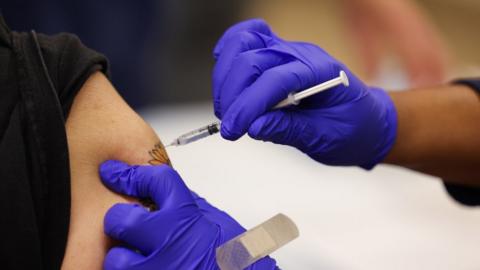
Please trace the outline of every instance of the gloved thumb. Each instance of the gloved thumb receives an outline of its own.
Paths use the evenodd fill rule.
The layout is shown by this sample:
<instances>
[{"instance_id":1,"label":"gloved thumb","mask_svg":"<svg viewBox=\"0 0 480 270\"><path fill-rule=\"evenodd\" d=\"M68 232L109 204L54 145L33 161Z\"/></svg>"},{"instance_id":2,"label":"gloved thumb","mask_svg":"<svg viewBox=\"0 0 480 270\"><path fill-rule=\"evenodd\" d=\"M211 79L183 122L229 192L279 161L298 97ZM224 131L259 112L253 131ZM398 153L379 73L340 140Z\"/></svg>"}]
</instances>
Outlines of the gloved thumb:
<instances>
[{"instance_id":1,"label":"gloved thumb","mask_svg":"<svg viewBox=\"0 0 480 270\"><path fill-rule=\"evenodd\" d=\"M269 112L261 116L254 121L249 128L248 135L254 139L268 141L278 144L289 145L300 148L303 135L302 133L305 131L305 122L300 120L301 116L298 113L285 110L278 110L276 111Z\"/></svg>"},{"instance_id":2,"label":"gloved thumb","mask_svg":"<svg viewBox=\"0 0 480 270\"><path fill-rule=\"evenodd\" d=\"M161 209L178 206L183 203L190 203L194 201L190 191L183 181L178 173L172 168L167 165L152 166L150 165L130 165L120 161L108 160L101 164L99 172L103 183L109 188L116 192L138 198L151 198L157 205Z\"/></svg>"},{"instance_id":3,"label":"gloved thumb","mask_svg":"<svg viewBox=\"0 0 480 270\"><path fill-rule=\"evenodd\" d=\"M107 254L104 260L103 266L105 270L129 269L141 269L142 262L145 261L145 257L138 253L123 247L113 247Z\"/></svg>"}]
</instances>

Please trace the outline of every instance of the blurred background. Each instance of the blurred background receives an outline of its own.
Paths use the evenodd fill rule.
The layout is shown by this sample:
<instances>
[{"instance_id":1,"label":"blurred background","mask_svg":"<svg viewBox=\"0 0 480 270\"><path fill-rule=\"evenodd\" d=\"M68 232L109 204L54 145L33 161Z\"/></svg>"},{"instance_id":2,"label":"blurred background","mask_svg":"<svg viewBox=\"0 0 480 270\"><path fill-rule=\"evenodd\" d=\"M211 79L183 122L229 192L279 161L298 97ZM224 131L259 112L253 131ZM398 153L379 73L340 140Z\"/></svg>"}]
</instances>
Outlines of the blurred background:
<instances>
[{"instance_id":1,"label":"blurred background","mask_svg":"<svg viewBox=\"0 0 480 270\"><path fill-rule=\"evenodd\" d=\"M480 72L480 39L477 28L480 23L480 0L273 0L253 1L203 0L112 1L80 0L22 0L8 1L0 0L3 15L12 29L23 31L32 29L45 33L71 32L77 34L86 45L107 55L112 66L112 81L124 98L150 123L165 143L184 132L215 120L211 100L210 78L213 65L212 51L216 41L229 26L244 19L258 17L265 19L277 34L285 39L306 41L316 43L341 60L364 80L391 89L439 84L457 77L479 76ZM254 226L279 212L284 212L295 220L300 229L301 237L273 255L283 269L478 269L480 265L480 210L466 208L453 202L445 192L439 179L391 166L379 166L369 173L355 168L333 168L317 164L295 150L245 138L234 143L213 137L189 146L168 149L169 155L189 186L232 215L248 228Z\"/></svg>"},{"instance_id":2,"label":"blurred background","mask_svg":"<svg viewBox=\"0 0 480 270\"><path fill-rule=\"evenodd\" d=\"M24 0L7 1L1 0L1 8L11 29L24 31L34 29L38 32L52 34L64 31L77 34L86 45L107 55L112 65L112 80L125 99L136 109L155 106L161 104L174 104L203 101L210 102L210 76L213 65L212 49L216 41L227 28L234 23L252 17L264 18L278 34L286 39L307 41L316 43L341 60L362 78L389 88L401 88L409 85L409 79L415 80L413 86L447 79L457 76L478 75L480 55L477 51L480 43L475 26L480 24L480 2L475 0L396 0L392 1L370 0L290 0L238 1L216 0L201 1L187 0L168 0L146 1L109 0L101 1L90 0L74 1L48 0L44 1Z\"/></svg>"}]
</instances>

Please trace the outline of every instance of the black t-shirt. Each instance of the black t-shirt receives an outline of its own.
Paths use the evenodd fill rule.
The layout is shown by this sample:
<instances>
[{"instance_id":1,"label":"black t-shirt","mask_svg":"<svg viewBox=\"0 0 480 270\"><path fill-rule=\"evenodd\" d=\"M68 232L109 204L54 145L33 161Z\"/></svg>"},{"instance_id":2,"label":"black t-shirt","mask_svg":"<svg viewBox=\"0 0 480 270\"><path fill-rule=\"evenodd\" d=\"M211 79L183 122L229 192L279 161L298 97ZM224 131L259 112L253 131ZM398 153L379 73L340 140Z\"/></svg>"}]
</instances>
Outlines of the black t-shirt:
<instances>
[{"instance_id":1,"label":"black t-shirt","mask_svg":"<svg viewBox=\"0 0 480 270\"><path fill-rule=\"evenodd\" d=\"M107 72L107 62L104 56L85 47L75 35L63 34L48 36L33 33L18 33L10 31L1 17L0 18L0 105L0 257L0 269L59 269L64 255L69 226L70 208L70 176L65 121L75 96L87 78L95 71Z\"/></svg>"}]
</instances>

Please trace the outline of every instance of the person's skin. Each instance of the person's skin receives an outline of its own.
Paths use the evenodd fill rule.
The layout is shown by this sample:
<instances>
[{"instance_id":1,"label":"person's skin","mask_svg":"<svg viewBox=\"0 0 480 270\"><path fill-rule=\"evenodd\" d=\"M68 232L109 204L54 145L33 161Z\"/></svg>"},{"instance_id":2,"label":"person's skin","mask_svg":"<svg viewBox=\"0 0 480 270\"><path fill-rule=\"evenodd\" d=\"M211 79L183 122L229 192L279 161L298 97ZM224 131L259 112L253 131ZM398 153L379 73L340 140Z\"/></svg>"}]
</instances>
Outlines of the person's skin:
<instances>
[{"instance_id":1,"label":"person's skin","mask_svg":"<svg viewBox=\"0 0 480 270\"><path fill-rule=\"evenodd\" d=\"M102 269L103 260L108 249L113 244L104 233L103 228L104 215L111 206L119 202L133 201L131 199L112 192L101 183L98 173L99 166L103 161L111 159L121 160L131 164L153 164L168 163L168 157L161 143L154 154L156 158L152 162L152 157L149 153L160 141L150 126L146 123L126 104L103 74L98 71L88 79L76 97L66 123L66 127L69 150L71 178L71 206L70 223L67 247L62 266L62 270L79 269Z\"/></svg>"},{"instance_id":2,"label":"person's skin","mask_svg":"<svg viewBox=\"0 0 480 270\"><path fill-rule=\"evenodd\" d=\"M389 93L396 107L398 118L398 130L396 142L384 162L402 166L443 178L446 182L476 186L480 186L480 96L467 86L459 85L442 86L412 91L395 92Z\"/></svg>"},{"instance_id":3,"label":"person's skin","mask_svg":"<svg viewBox=\"0 0 480 270\"><path fill-rule=\"evenodd\" d=\"M444 80L447 72L450 57L446 46L436 28L414 0L343 0L342 3L345 11L346 21L352 35L356 40L355 44L360 56L369 80L378 74L381 56L383 56L385 44L388 44L391 51L398 59L405 69L413 86L425 86L439 83Z\"/></svg>"}]
</instances>

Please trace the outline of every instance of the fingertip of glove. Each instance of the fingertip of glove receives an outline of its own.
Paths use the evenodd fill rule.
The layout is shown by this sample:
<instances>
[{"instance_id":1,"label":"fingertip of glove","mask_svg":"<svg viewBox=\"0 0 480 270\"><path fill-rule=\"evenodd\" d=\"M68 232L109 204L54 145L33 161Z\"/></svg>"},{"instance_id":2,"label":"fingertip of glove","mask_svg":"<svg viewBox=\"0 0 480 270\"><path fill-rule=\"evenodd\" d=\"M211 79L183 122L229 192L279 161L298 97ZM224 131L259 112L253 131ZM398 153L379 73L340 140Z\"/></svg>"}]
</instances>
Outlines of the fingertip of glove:
<instances>
[{"instance_id":1,"label":"fingertip of glove","mask_svg":"<svg viewBox=\"0 0 480 270\"><path fill-rule=\"evenodd\" d=\"M219 40L215 46L213 52L213 56L216 61L224 48L225 40L233 34L240 31L253 31L258 32L269 35L272 33L270 27L264 19L260 18L253 18L236 24L227 29L223 35Z\"/></svg>"},{"instance_id":2,"label":"fingertip of glove","mask_svg":"<svg viewBox=\"0 0 480 270\"><path fill-rule=\"evenodd\" d=\"M141 260L142 256L139 254L123 247L114 247L110 249L105 257L103 264L103 269L108 270L115 270L130 269L133 264Z\"/></svg>"},{"instance_id":3,"label":"fingertip of glove","mask_svg":"<svg viewBox=\"0 0 480 270\"><path fill-rule=\"evenodd\" d=\"M230 127L233 125L228 122L222 122L221 128L220 131L222 137L227 140L234 141L241 137L241 135L237 134L237 133L231 130L234 130Z\"/></svg>"},{"instance_id":4,"label":"fingertip of glove","mask_svg":"<svg viewBox=\"0 0 480 270\"><path fill-rule=\"evenodd\" d=\"M264 124L264 122L263 118L259 118L252 123L248 130L248 133L251 138L256 139L261 139L261 132L263 128Z\"/></svg>"},{"instance_id":5,"label":"fingertip of glove","mask_svg":"<svg viewBox=\"0 0 480 270\"><path fill-rule=\"evenodd\" d=\"M253 18L247 21L248 22L255 25L256 26L255 30L260 30L260 32L267 34L271 31L269 26L265 20L266 19L260 18Z\"/></svg>"},{"instance_id":6,"label":"fingertip of glove","mask_svg":"<svg viewBox=\"0 0 480 270\"><path fill-rule=\"evenodd\" d=\"M118 226L120 220L121 222L126 215L128 211L129 210L126 209L131 207L131 205L124 203L117 203L108 209L104 216L104 233L110 236L113 236L114 232L118 229Z\"/></svg>"},{"instance_id":7,"label":"fingertip of glove","mask_svg":"<svg viewBox=\"0 0 480 270\"><path fill-rule=\"evenodd\" d=\"M107 160L100 165L99 169L99 173L101 177L102 181L108 181L115 177L117 173L122 171L126 169L129 165L121 161L115 160Z\"/></svg>"},{"instance_id":8,"label":"fingertip of glove","mask_svg":"<svg viewBox=\"0 0 480 270\"><path fill-rule=\"evenodd\" d=\"M125 230L135 226L139 218L140 218L149 211L143 206L138 204L126 203L116 203L107 211L104 217L104 232L111 237L118 239Z\"/></svg>"},{"instance_id":9,"label":"fingertip of glove","mask_svg":"<svg viewBox=\"0 0 480 270\"><path fill-rule=\"evenodd\" d=\"M125 269L125 265L127 265L128 261L127 262L128 259L126 255L124 249L115 247L108 251L108 252L105 257L103 264L103 269L108 270L112 270Z\"/></svg>"}]
</instances>

